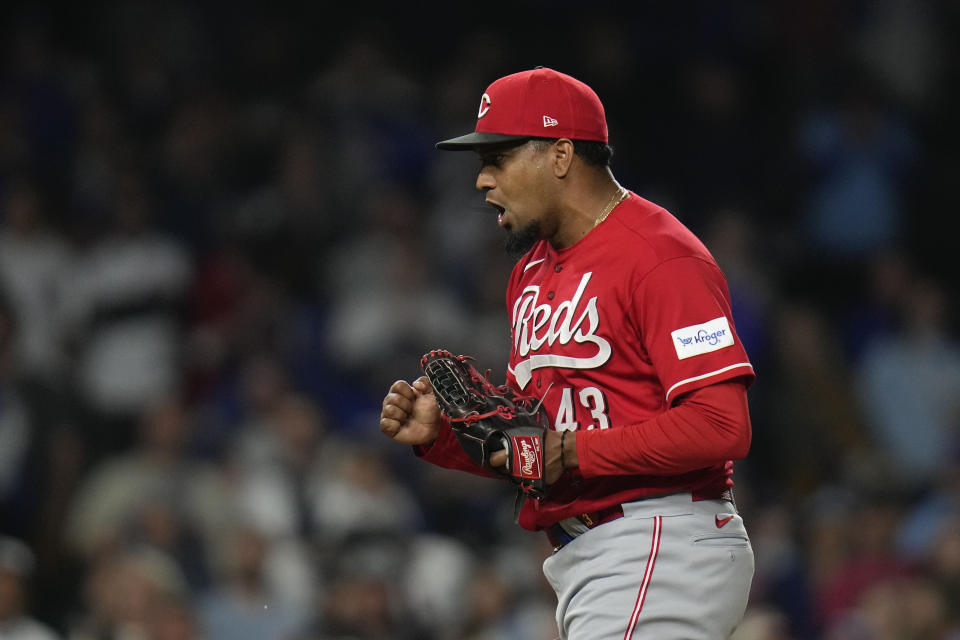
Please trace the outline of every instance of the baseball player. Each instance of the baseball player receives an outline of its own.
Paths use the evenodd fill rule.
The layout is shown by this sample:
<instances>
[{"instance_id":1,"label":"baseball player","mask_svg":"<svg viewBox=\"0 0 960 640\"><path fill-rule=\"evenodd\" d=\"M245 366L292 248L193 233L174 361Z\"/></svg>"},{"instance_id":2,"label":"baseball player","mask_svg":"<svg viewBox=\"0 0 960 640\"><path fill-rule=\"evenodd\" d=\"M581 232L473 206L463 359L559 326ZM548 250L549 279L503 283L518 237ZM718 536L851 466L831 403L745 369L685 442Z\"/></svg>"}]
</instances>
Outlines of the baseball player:
<instances>
[{"instance_id":1,"label":"baseball player","mask_svg":"<svg viewBox=\"0 0 960 640\"><path fill-rule=\"evenodd\" d=\"M732 496L733 460L746 457L752 436L746 392L755 375L731 317L730 297L724 275L704 245L668 211L619 185L611 171L605 111L596 93L584 83L549 68L538 68L498 78L482 94L474 132L436 144L439 149L476 151L482 163L476 181L506 234L507 250L518 257L505 296L513 334L506 384L541 399L551 422L543 440L545 496L526 500L519 514L519 526L547 535L554 548L543 569L558 598L556 618L563 639L728 639L744 613L753 572L753 551ZM466 457L438 405L427 377L393 383L383 402L380 430L398 442L412 445L424 460L448 468L495 476ZM505 451L489 458L493 467L506 463Z\"/></svg>"}]
</instances>

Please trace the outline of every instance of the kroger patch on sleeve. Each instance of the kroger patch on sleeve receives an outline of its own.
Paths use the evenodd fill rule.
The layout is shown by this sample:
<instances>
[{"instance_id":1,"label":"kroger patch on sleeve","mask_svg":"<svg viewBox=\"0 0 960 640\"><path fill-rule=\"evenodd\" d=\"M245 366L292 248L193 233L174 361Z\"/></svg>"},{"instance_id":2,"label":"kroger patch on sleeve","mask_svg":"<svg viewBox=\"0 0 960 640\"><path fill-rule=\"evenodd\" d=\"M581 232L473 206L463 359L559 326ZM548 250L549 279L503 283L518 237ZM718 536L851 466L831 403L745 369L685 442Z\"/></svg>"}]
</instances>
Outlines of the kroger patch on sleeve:
<instances>
[{"instance_id":1,"label":"kroger patch on sleeve","mask_svg":"<svg viewBox=\"0 0 960 640\"><path fill-rule=\"evenodd\" d=\"M675 330L671 334L678 359L682 360L691 357L711 352L734 345L734 337L726 317L722 316L704 323L690 326Z\"/></svg>"}]
</instances>

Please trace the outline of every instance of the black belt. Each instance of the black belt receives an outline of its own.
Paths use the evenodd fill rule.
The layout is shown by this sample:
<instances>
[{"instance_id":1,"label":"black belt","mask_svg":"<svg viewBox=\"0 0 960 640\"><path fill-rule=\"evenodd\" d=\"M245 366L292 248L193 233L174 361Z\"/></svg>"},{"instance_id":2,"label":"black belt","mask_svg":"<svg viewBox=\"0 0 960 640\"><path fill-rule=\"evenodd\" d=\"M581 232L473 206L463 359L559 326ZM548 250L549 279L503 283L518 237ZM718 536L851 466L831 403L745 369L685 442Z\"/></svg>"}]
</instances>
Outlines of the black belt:
<instances>
[{"instance_id":1,"label":"black belt","mask_svg":"<svg viewBox=\"0 0 960 640\"><path fill-rule=\"evenodd\" d=\"M576 529L583 529L579 531L570 531L559 522L549 526L545 530L548 539L555 551L561 548L586 531L595 527L623 516L622 505L618 504L598 511L582 514L566 520L575 520Z\"/></svg>"}]
</instances>

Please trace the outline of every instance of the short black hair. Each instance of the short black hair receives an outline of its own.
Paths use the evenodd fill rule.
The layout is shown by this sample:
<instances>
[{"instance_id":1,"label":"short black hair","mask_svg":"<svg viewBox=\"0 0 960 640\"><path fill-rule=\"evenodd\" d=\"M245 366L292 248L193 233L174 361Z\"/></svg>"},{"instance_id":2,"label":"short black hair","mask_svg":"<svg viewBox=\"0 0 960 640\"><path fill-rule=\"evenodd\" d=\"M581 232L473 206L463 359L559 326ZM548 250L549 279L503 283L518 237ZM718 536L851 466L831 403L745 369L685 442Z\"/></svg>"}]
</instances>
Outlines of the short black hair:
<instances>
[{"instance_id":1,"label":"short black hair","mask_svg":"<svg viewBox=\"0 0 960 640\"><path fill-rule=\"evenodd\" d=\"M609 144L598 141L578 140L572 140L575 154L580 156L587 164L596 168L609 168L614 152L613 148ZM552 144L559 138L531 138L531 140L547 144Z\"/></svg>"}]
</instances>

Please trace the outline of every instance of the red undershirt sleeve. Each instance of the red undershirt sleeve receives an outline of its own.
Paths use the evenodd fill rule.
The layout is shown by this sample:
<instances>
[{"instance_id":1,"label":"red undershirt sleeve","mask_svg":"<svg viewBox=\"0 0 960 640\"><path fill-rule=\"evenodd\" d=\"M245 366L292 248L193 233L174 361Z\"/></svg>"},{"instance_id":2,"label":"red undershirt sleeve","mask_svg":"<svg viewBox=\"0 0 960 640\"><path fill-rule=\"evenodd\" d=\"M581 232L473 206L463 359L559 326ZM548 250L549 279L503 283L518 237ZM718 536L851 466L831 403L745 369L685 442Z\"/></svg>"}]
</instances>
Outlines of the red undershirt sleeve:
<instances>
[{"instance_id":1,"label":"red undershirt sleeve","mask_svg":"<svg viewBox=\"0 0 960 640\"><path fill-rule=\"evenodd\" d=\"M751 427L745 386L741 381L733 380L696 389L680 397L671 408L647 421L610 429L583 430L577 433L577 452L581 474L585 477L644 474L675 475L746 457L751 439Z\"/></svg>"},{"instance_id":2,"label":"red undershirt sleeve","mask_svg":"<svg viewBox=\"0 0 960 640\"><path fill-rule=\"evenodd\" d=\"M438 466L449 469L464 471L477 475L488 477L501 477L489 469L476 465L463 450L445 418L444 423L436 440L432 444L413 447L415 454L424 460Z\"/></svg>"}]
</instances>

